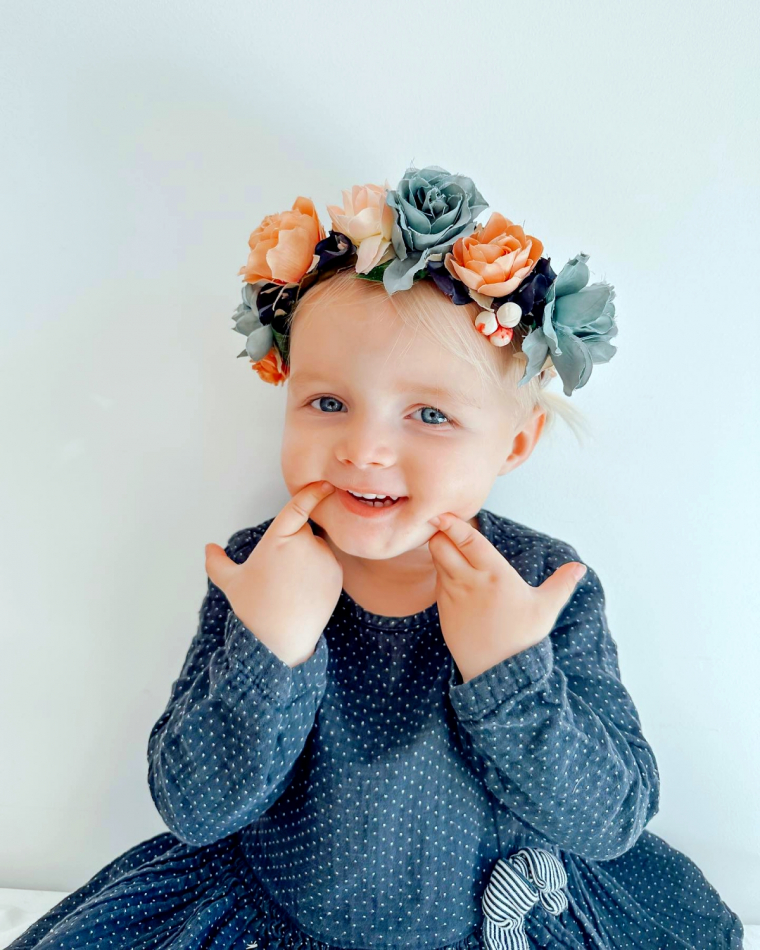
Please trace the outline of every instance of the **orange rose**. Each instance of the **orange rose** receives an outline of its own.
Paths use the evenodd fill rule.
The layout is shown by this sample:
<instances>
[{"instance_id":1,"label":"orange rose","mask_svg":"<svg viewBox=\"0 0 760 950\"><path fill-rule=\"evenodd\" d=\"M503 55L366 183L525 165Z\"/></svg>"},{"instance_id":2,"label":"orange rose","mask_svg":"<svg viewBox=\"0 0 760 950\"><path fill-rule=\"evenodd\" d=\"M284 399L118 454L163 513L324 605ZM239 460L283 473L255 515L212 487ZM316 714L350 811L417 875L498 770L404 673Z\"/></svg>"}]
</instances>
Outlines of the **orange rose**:
<instances>
[{"instance_id":1,"label":"orange rose","mask_svg":"<svg viewBox=\"0 0 760 950\"><path fill-rule=\"evenodd\" d=\"M266 216L261 223L251 234L248 242L250 249L247 264L238 271L245 281L252 283L262 279L276 283L298 283L315 261L314 251L317 243L326 237L311 198L298 197L294 202L291 210Z\"/></svg>"},{"instance_id":2,"label":"orange rose","mask_svg":"<svg viewBox=\"0 0 760 950\"><path fill-rule=\"evenodd\" d=\"M489 298L503 297L513 292L530 273L543 253L543 244L536 238L526 234L520 226L514 224L498 212L493 212L485 226L479 224L473 234L458 239L445 257L445 266L451 275L465 283L470 290Z\"/></svg>"},{"instance_id":3,"label":"orange rose","mask_svg":"<svg viewBox=\"0 0 760 950\"><path fill-rule=\"evenodd\" d=\"M282 383L288 378L289 372L285 367L280 354L274 345L262 360L255 361L251 360L251 366L258 374L263 381L269 383L276 385Z\"/></svg>"}]
</instances>

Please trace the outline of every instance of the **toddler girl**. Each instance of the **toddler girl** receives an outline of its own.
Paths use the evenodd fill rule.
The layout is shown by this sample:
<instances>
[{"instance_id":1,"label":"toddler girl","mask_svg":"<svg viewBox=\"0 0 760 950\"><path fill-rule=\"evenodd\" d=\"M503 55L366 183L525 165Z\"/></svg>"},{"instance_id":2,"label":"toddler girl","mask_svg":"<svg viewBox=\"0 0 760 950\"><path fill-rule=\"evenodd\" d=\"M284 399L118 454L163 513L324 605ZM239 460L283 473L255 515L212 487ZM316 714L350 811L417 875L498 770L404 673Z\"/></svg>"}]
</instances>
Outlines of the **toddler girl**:
<instances>
[{"instance_id":1,"label":"toddler girl","mask_svg":"<svg viewBox=\"0 0 760 950\"><path fill-rule=\"evenodd\" d=\"M169 829L123 853L29 928L11 950L66 948L278 948L391 950L573 948L742 948L742 924L691 860L645 828L660 803L658 766L620 672L600 579L570 544L481 507L496 479L525 462L557 413L575 427L574 412L544 385L558 373L566 396L587 383L593 364L610 361L616 330L612 287L588 282L587 256L579 253L556 275L540 241L498 213L475 225L486 204L471 179L434 166L408 170L396 189L369 185L344 192L344 207L329 206L333 229L327 238L309 198L298 198L289 212L268 216L250 237L242 303L233 317L260 380L288 386L281 464L291 499L275 517L234 533L225 548L207 546L208 587L194 640L148 743L148 781L155 805Z\"/></svg>"}]
</instances>

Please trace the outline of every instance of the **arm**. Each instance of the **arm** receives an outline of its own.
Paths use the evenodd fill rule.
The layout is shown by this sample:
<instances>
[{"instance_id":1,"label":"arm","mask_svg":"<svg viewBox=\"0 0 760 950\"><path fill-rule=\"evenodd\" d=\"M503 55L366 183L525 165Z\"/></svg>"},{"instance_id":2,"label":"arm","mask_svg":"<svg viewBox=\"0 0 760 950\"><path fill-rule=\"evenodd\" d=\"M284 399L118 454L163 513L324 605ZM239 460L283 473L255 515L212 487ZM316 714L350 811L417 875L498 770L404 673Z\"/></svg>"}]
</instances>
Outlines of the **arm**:
<instances>
[{"instance_id":1,"label":"arm","mask_svg":"<svg viewBox=\"0 0 760 950\"><path fill-rule=\"evenodd\" d=\"M653 752L643 735L637 710L620 677L617 648L607 626L604 591L596 573L589 567L548 636L464 683L454 666L448 688L463 749L493 795L523 821L561 848L593 860L609 860L630 849L659 807L659 773ZM580 560L572 547L563 544L563 550L546 557L544 578L567 560Z\"/></svg>"},{"instance_id":2,"label":"arm","mask_svg":"<svg viewBox=\"0 0 760 950\"><path fill-rule=\"evenodd\" d=\"M222 591L210 581L199 615L199 624L178 679L174 682L167 707L151 731L148 746L148 782L155 807L172 833L184 842L197 845L210 844L241 829L265 812L287 788L295 772L297 759L303 749L325 691L328 647L323 633L313 654L303 663L291 668L266 647L235 615ZM250 531L243 530L232 536L225 550L228 556L239 564L246 560L252 549Z\"/></svg>"}]
</instances>

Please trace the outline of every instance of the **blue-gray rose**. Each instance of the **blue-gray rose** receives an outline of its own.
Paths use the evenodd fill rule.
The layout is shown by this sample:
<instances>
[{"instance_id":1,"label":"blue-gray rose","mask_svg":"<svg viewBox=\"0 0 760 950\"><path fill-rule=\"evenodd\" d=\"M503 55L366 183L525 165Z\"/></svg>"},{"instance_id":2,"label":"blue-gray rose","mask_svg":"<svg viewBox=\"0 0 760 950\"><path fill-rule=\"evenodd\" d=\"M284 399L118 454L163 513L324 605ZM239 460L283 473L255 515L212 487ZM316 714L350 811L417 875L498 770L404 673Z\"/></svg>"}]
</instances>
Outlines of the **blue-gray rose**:
<instances>
[{"instance_id":1,"label":"blue-gray rose","mask_svg":"<svg viewBox=\"0 0 760 950\"><path fill-rule=\"evenodd\" d=\"M475 219L488 205L470 178L452 174L439 166L432 165L419 170L410 165L395 190L389 190L385 201L394 211L395 220L392 226L391 239L396 256L384 270L383 283L388 294L410 289L416 272L424 268L430 255L442 255L450 249L458 238L472 234L475 229Z\"/></svg>"},{"instance_id":2,"label":"blue-gray rose","mask_svg":"<svg viewBox=\"0 0 760 950\"><path fill-rule=\"evenodd\" d=\"M246 347L237 357L247 356L256 361L264 358L271 348L273 343L273 332L271 326L262 324L258 315L258 309L256 303L259 292L271 283L265 280L260 280L253 283L245 282L242 288L242 302L232 315L235 325L232 329L246 336Z\"/></svg>"},{"instance_id":3,"label":"blue-gray rose","mask_svg":"<svg viewBox=\"0 0 760 950\"><path fill-rule=\"evenodd\" d=\"M602 281L588 286L589 270L586 263L590 255L579 253L565 265L546 295L542 326L534 328L523 340L522 349L528 357L528 364L518 387L524 385L541 370L548 354L551 353L551 361L562 380L564 394L570 396L575 389L583 387L590 377L593 364L608 362L618 349L608 341L619 332L615 322L614 287Z\"/></svg>"}]
</instances>

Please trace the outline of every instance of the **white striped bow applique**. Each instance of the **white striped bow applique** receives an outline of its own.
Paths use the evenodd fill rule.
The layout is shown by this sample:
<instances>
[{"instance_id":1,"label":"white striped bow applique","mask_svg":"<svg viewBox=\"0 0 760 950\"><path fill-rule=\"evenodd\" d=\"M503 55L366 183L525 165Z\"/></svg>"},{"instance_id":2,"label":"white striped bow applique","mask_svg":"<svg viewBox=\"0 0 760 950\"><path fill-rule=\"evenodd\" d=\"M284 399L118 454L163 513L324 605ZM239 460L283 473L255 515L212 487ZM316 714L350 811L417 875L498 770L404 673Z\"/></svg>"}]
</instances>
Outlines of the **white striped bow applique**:
<instances>
[{"instance_id":1,"label":"white striped bow applique","mask_svg":"<svg viewBox=\"0 0 760 950\"><path fill-rule=\"evenodd\" d=\"M545 909L556 916L568 907L567 895L562 890L567 884L567 874L562 864L554 854L542 848L524 848L511 855L505 860L499 858L494 867L482 898L482 905L484 914L483 935L485 945L491 950L530 950L524 928L524 916L539 900Z\"/></svg>"}]
</instances>

